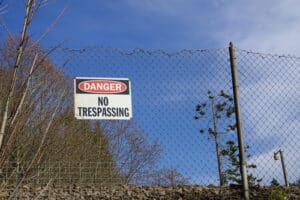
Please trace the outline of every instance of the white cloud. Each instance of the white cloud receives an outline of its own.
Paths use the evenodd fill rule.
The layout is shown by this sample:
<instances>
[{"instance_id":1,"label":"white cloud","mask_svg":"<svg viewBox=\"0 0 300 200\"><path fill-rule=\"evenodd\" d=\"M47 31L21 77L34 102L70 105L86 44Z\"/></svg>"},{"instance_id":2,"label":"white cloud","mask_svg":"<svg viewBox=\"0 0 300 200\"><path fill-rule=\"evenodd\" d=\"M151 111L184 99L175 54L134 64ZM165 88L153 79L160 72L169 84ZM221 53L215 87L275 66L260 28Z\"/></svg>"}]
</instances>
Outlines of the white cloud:
<instances>
[{"instance_id":1,"label":"white cloud","mask_svg":"<svg viewBox=\"0 0 300 200\"><path fill-rule=\"evenodd\" d=\"M270 76L269 79L258 81L253 84L247 84L240 87L242 94L242 105L246 116L248 121L252 122L255 127L253 131L262 136L266 136L270 135L273 131L280 132L283 127L277 127L280 126L279 121L282 123L289 122L291 117L295 117L297 113L296 112L299 107L299 103L294 104L292 100L299 99L299 92L295 86L291 86L289 82L283 79L274 79L274 76ZM273 130L268 131L269 127L273 127ZM299 129L300 124L298 124ZM299 121L299 115L298 118Z\"/></svg>"},{"instance_id":2,"label":"white cloud","mask_svg":"<svg viewBox=\"0 0 300 200\"><path fill-rule=\"evenodd\" d=\"M299 100L300 94L298 88L298 81L292 78L298 74L300 69L295 66L281 66L285 64L267 66L263 65L257 66L258 68L254 70L257 76L264 76L259 80L251 81L251 79L244 81L240 88L242 98L241 102L243 115L243 123L245 131L245 141L250 146L253 157L248 162L257 164L257 169L251 171L258 177L263 178L263 183L269 184L273 177L284 184L280 161L275 162L273 159L273 153L281 148L285 151L287 168L290 182L294 182L299 178L300 172L300 156L299 152L300 146L300 138L298 132L300 129ZM285 67L290 68L290 72L286 74L276 71L276 69Z\"/></svg>"},{"instance_id":3,"label":"white cloud","mask_svg":"<svg viewBox=\"0 0 300 200\"><path fill-rule=\"evenodd\" d=\"M280 148L284 150L286 158L286 164L290 182L294 182L300 178L300 156L299 152L300 146L300 137L298 133L300 129L299 100L300 95L299 88L299 77L300 71L298 59L285 58L281 59L275 56L267 56L263 58L252 56L244 56L240 54L239 63L239 86L241 98L245 143L250 146L250 153L252 156L249 162L257 164L257 169L250 172L263 179L263 184L269 184L272 178L276 178L282 185L284 183L281 165L280 161L275 162L272 154ZM238 5L234 9L241 8L238 12L233 13L230 7L223 10L230 13L224 20L232 29L225 27L226 36L215 34L220 41L225 40L230 37L234 37L237 46L241 48L263 51L267 53L274 53L283 54L290 53L300 55L300 42L299 38L300 26L300 13L294 8L300 6L300 1L285 1L278 3L270 3L268 8L266 5L256 4L262 6L255 11L254 6ZM234 21L237 26L232 26ZM233 36L229 34L233 32Z\"/></svg>"},{"instance_id":4,"label":"white cloud","mask_svg":"<svg viewBox=\"0 0 300 200\"><path fill-rule=\"evenodd\" d=\"M300 1L295 0L281 1L271 1L235 1L225 7L221 12L224 18L220 21L225 24L215 36L216 40L223 41L234 40L239 47L246 49L250 49L262 51L270 53L281 53L300 54L300 42L299 38L300 24L300 14L298 10L300 5Z\"/></svg>"},{"instance_id":5,"label":"white cloud","mask_svg":"<svg viewBox=\"0 0 300 200\"><path fill-rule=\"evenodd\" d=\"M292 141L296 138L293 137L289 137L286 142L284 142L281 146L272 148L268 151L258 155L252 157L247 163L254 163L257 165L257 169L253 170L249 170L257 177L263 179L263 184L269 184L273 177L278 180L283 186L284 182L282 166L280 160L275 161L273 158L275 152L277 152L281 148L284 152L284 156L287 173L289 183L292 183L299 179L300 171L300 163L299 161L300 157L298 152L296 151L300 149L300 144ZM299 127L299 123L295 126Z\"/></svg>"},{"instance_id":6,"label":"white cloud","mask_svg":"<svg viewBox=\"0 0 300 200\"><path fill-rule=\"evenodd\" d=\"M178 32L184 32L185 38L186 46L197 44L201 49L203 42L203 36L206 36L206 40L210 40L210 44L215 43L219 46L227 46L230 40L235 42L237 46L246 49L250 49L269 53L288 54L300 54L300 42L299 38L300 26L300 13L298 8L300 7L300 1L296 0L287 0L283 1L277 0L273 1L269 0L261 1L257 0L251 1L224 1L198 1L192 0L186 1L182 0L164 1L158 0L144 1L128 0L128 4L144 15L151 15L159 18L163 20L167 18L170 23L178 23Z\"/></svg>"}]
</instances>

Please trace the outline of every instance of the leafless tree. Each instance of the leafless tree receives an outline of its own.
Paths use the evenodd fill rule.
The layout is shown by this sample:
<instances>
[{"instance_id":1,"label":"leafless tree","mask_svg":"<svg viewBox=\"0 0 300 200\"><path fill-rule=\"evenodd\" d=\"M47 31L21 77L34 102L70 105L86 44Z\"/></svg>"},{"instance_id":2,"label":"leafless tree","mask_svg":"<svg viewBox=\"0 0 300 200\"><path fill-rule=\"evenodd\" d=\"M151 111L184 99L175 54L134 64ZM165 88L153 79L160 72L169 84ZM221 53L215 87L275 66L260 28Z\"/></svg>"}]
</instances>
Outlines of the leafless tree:
<instances>
[{"instance_id":1,"label":"leafless tree","mask_svg":"<svg viewBox=\"0 0 300 200\"><path fill-rule=\"evenodd\" d=\"M148 174L145 178L145 184L152 185L169 186L188 185L190 182L189 178L184 176L183 174L179 172L176 168L172 167L170 168L164 168L157 170L155 170Z\"/></svg>"},{"instance_id":2,"label":"leafless tree","mask_svg":"<svg viewBox=\"0 0 300 200\"><path fill-rule=\"evenodd\" d=\"M0 118L1 122L0 135L0 170L2 170L6 163L12 159L16 149L17 150L18 166L21 159L19 158L18 136L34 127L42 132L42 137L36 152L33 155L22 178L20 180L20 184L31 169L33 164L37 161L42 154L42 150L45 144L46 139L56 115L59 111L66 93L66 88L62 87L60 79L62 74L59 70L55 70L53 65L49 60L46 54L37 42L30 42L27 32L28 28L35 16L38 9L48 2L44 0L37 1L33 0L27 0L26 5L25 13L21 35L17 37L12 37L8 30L9 36L5 44L5 48L1 48L1 84L2 86L0 108L1 114ZM40 115L35 112L46 105L38 102L46 102L47 109L48 113ZM47 88L47 93L41 88L46 88L47 83L51 86ZM49 31L48 28L45 33L39 38L43 38ZM60 98L55 98L54 92ZM54 104L56 100L59 104ZM35 120L31 119L38 116ZM40 95L42 91L44 95ZM31 152L26 152L25 155L29 153Z\"/></svg>"},{"instance_id":3,"label":"leafless tree","mask_svg":"<svg viewBox=\"0 0 300 200\"><path fill-rule=\"evenodd\" d=\"M140 182L147 173L154 170L157 163L160 158L161 148L158 142L155 139L152 143L147 137L143 130L136 124L132 121L111 121L103 124L105 135L109 138L111 152L112 154L118 170L124 178L125 183L132 183L136 184Z\"/></svg>"}]
</instances>

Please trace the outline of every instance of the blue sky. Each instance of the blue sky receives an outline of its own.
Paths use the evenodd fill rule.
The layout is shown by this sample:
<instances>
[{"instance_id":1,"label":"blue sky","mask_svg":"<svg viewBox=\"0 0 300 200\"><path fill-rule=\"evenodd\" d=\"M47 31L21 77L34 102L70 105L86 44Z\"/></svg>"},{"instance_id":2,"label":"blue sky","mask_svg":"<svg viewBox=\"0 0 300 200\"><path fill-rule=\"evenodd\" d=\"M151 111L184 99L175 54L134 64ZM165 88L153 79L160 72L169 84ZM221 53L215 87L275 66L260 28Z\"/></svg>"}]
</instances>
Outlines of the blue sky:
<instances>
[{"instance_id":1,"label":"blue sky","mask_svg":"<svg viewBox=\"0 0 300 200\"><path fill-rule=\"evenodd\" d=\"M109 47L127 49L141 48L146 49L162 49L172 51L187 49L203 49L226 48L232 40L238 48L268 53L300 55L300 1L296 0L231 1L219 0L109 0L105 1L93 0L82 1L72 0L65 14L42 42L45 47L51 47L65 40L64 46L75 48L96 47ZM164 153L166 158L162 163L174 165L187 175L189 171L195 174L199 173L197 166L203 157L210 156L214 157L214 153L207 150L213 148L213 143L209 143L198 135L193 134L198 128L192 120L194 110L189 110L187 117L191 116L191 119L185 119L179 127L182 118L168 118L168 104L173 103L186 106L185 101L191 101L192 108L199 98L196 93L190 97L178 95L177 91L183 91L185 86L180 87L174 92L166 89L163 94L154 98L154 105L147 101L146 106L144 100L153 94L157 94L157 91L145 91L145 79L150 81L165 76L171 77L167 70L181 70L183 76L176 77L176 71L174 72L172 81L181 81L187 78L199 85L194 85L205 96L207 89L214 87L218 88L222 83L217 81L218 77L214 77L214 81L208 81L211 73L219 72L219 77L225 78L224 71L214 69L210 72L206 71L208 79L203 80L204 88L198 81L193 79L194 74L203 73L202 69L197 68L198 61L205 68L205 59L211 56L196 53L190 60L183 60L187 58L181 55L170 60L159 54L143 58L139 52L129 58L112 53L113 58L119 59L112 63L100 56L103 62L99 71L96 67L95 52L91 52L73 63L67 70L74 76L113 76L128 77L140 85L134 87L133 93L141 93L133 100L136 112L134 116L142 117L141 121L152 121L151 124L142 124L148 133L162 138L162 142L166 149ZM256 126L256 136L261 137L267 141L275 140L265 135L264 122L276 127L278 132L285 130L299 130L299 112L291 122L277 128L269 116L274 114L271 109L264 113L251 113L255 108L250 94L266 94L265 98L260 98L261 105L268 105L268 100L274 102L279 98L277 90L274 91L267 86L277 83L284 87L279 90L280 94L286 94L291 99L300 99L295 87L289 92L284 88L289 88L289 84L280 76L264 80L248 81L246 76L241 76L241 88L245 99L241 101L248 110L244 118L250 120L244 124L246 130L250 129L253 123L259 122L256 116L261 116L260 126ZM38 38L58 14L66 2L62 0L49 0L48 4L41 9L29 30L34 38ZM2 6L6 8L1 13L1 17L12 34L20 33L24 11L23 1L12 1L4 0ZM261 165L277 165L275 172L266 167L260 170L260 174L280 174L280 165L269 161L266 157L270 158L277 147L273 146L254 156L252 160L259 160ZM275 109L277 119L289 117L293 109L297 109L297 103L289 107L287 114L278 111L289 104L288 98L280 101L281 107ZM136 72L127 69L134 64L145 66L150 77L144 77L142 72L138 71L139 76L133 74ZM193 180L203 179L206 174L208 180L217 179L210 171L204 171ZM291 133L282 144L284 148L289 148L294 139ZM180 150L175 148L178 142L188 140L189 147ZM277 66L269 66L266 71L262 70L260 75L271 74ZM161 115L164 120L156 119L159 108L164 111ZM0 35L1 40L8 35L1 28ZM165 67L157 66L159 59L165 61ZM125 64L129 65L122 70L112 69ZM175 157L177 153L181 159L176 160L169 160L171 156ZM253 72L260 67L250 63ZM169 123L174 124L172 128L166 128L162 126ZM187 64L179 64L177 69L171 64L183 62ZM204 166L215 165L215 162L209 162ZM295 78L299 77L299 70L295 71ZM240 67L246 72L248 65ZM184 155L188 150L192 150L192 154ZM230 85L230 80L226 80L226 87ZM84 69L80 68L79 64L85 65ZM290 160L298 158L291 155ZM181 161L188 162L180 166ZM227 55L226 49L221 54ZM142 112L149 114L143 117ZM88 55L95 56L88 59ZM288 79L288 74L283 77ZM151 59L157 59L153 63ZM179 111L185 111L182 107Z\"/></svg>"},{"instance_id":2,"label":"blue sky","mask_svg":"<svg viewBox=\"0 0 300 200\"><path fill-rule=\"evenodd\" d=\"M65 40L68 46L76 47L87 46L108 46L124 48L173 49L202 49L228 46L229 41L233 41L240 48L257 50L263 52L270 52L286 54L300 54L298 34L300 30L300 15L298 11L300 4L297 0L276 1L266 0L241 1L235 0L229 2L224 0L142 0L115 0L107 1L89 0L84 2L73 0L65 14L48 36L42 43L48 47ZM48 4L40 10L39 14L32 26L31 31L36 37L46 29L62 8L66 1L62 0L50 0ZM12 33L20 32L24 8L21 1L12 1L4 0L3 5L8 5L2 16Z\"/></svg>"}]
</instances>

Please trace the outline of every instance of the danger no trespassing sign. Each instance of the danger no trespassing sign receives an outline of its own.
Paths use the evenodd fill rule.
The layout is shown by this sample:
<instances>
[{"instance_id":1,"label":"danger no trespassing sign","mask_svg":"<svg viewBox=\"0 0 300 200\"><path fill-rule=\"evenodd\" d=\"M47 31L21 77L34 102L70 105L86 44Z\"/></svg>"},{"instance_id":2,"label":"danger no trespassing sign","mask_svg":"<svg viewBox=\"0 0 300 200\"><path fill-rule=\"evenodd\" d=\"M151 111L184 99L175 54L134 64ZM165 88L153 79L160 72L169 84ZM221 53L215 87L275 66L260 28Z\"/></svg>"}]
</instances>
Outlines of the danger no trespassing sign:
<instances>
[{"instance_id":1,"label":"danger no trespassing sign","mask_svg":"<svg viewBox=\"0 0 300 200\"><path fill-rule=\"evenodd\" d=\"M74 95L75 117L78 119L95 119L118 120L128 120L132 118L131 90L130 80L127 78L106 78L76 77L74 80Z\"/></svg>"}]
</instances>

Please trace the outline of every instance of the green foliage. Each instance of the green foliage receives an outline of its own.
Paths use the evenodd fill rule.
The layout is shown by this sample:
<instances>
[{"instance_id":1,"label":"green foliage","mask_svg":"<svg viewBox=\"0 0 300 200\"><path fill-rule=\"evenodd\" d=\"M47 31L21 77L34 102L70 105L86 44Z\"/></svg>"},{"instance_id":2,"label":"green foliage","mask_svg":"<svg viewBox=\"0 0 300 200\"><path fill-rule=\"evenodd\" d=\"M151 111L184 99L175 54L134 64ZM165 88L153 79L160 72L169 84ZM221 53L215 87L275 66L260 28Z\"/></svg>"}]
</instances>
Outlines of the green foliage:
<instances>
[{"instance_id":1,"label":"green foliage","mask_svg":"<svg viewBox=\"0 0 300 200\"><path fill-rule=\"evenodd\" d=\"M239 156L239 152L238 147L234 141L230 140L226 142L226 146L222 149L221 154L223 158L227 161L227 168L224 172L224 179L225 183L243 184L242 183L240 172ZM254 186L258 184L263 180L259 179L252 174L248 172L248 182L249 186ZM255 169L256 165L252 163L247 165L247 169ZM245 149L246 153L249 148L250 148L248 145ZM247 155L248 158L251 155Z\"/></svg>"},{"instance_id":2,"label":"green foliage","mask_svg":"<svg viewBox=\"0 0 300 200\"><path fill-rule=\"evenodd\" d=\"M218 165L219 177L220 181L220 185L224 185L224 181L223 179L224 173L222 172L223 168L222 165L222 161L220 153L221 152L219 138L219 133L227 133L231 131L234 131L236 126L234 120L230 118L235 115L234 114L233 98L222 90L218 95L213 95L211 91L208 91L207 96L208 100L209 101L197 104L195 110L196 110L196 114L194 117L195 120L201 120L201 127L199 131L202 135L206 133L213 138L216 148L216 154Z\"/></svg>"},{"instance_id":3,"label":"green foliage","mask_svg":"<svg viewBox=\"0 0 300 200\"><path fill-rule=\"evenodd\" d=\"M269 200L285 200L285 194L283 190L277 189L279 190L276 190L272 191L269 197Z\"/></svg>"},{"instance_id":4,"label":"green foliage","mask_svg":"<svg viewBox=\"0 0 300 200\"><path fill-rule=\"evenodd\" d=\"M230 183L231 182L240 184L241 182L238 156L237 157L238 152L238 148L232 140L230 140L226 142L226 148L224 148L221 150L221 154L223 158L229 162L228 165L229 168L224 171L223 174L224 180L226 184Z\"/></svg>"},{"instance_id":5,"label":"green foliage","mask_svg":"<svg viewBox=\"0 0 300 200\"><path fill-rule=\"evenodd\" d=\"M207 133L210 135L215 136L221 132L227 132L234 131L236 127L235 120L231 118L233 117L235 112L233 103L233 99L230 94L226 94L222 89L218 95L213 95L211 91L208 91L207 96L208 100L209 101L197 104L195 108L196 114L194 117L195 120L200 120L204 123L201 123L202 126L199 131L201 133ZM213 121L215 121L215 128ZM205 122L209 119L207 123ZM217 123L220 121L221 123ZM226 124L226 126L223 125Z\"/></svg>"},{"instance_id":6,"label":"green foliage","mask_svg":"<svg viewBox=\"0 0 300 200\"><path fill-rule=\"evenodd\" d=\"M224 184L234 183L235 184L241 184L240 166L239 161L239 151L238 146L233 140L229 139L224 143L218 141L218 135L221 133L228 133L235 132L236 128L236 123L234 118L235 114L235 109L234 104L233 97L221 90L218 95L213 95L211 91L208 91L208 101L203 103L196 104L196 116L193 118L196 120L201 120L201 126L200 133L202 134L206 133L214 137L214 141L218 147L219 155L217 152L217 157L223 158L221 163L221 160L218 164L221 168L221 172L220 179L223 178ZM253 174L248 174L248 181L250 186L256 185L261 182L261 179L257 179ZM255 169L257 165L253 164L247 165L247 169ZM246 146L245 150L247 151L250 147ZM248 159L251 155L247 155Z\"/></svg>"}]
</instances>

